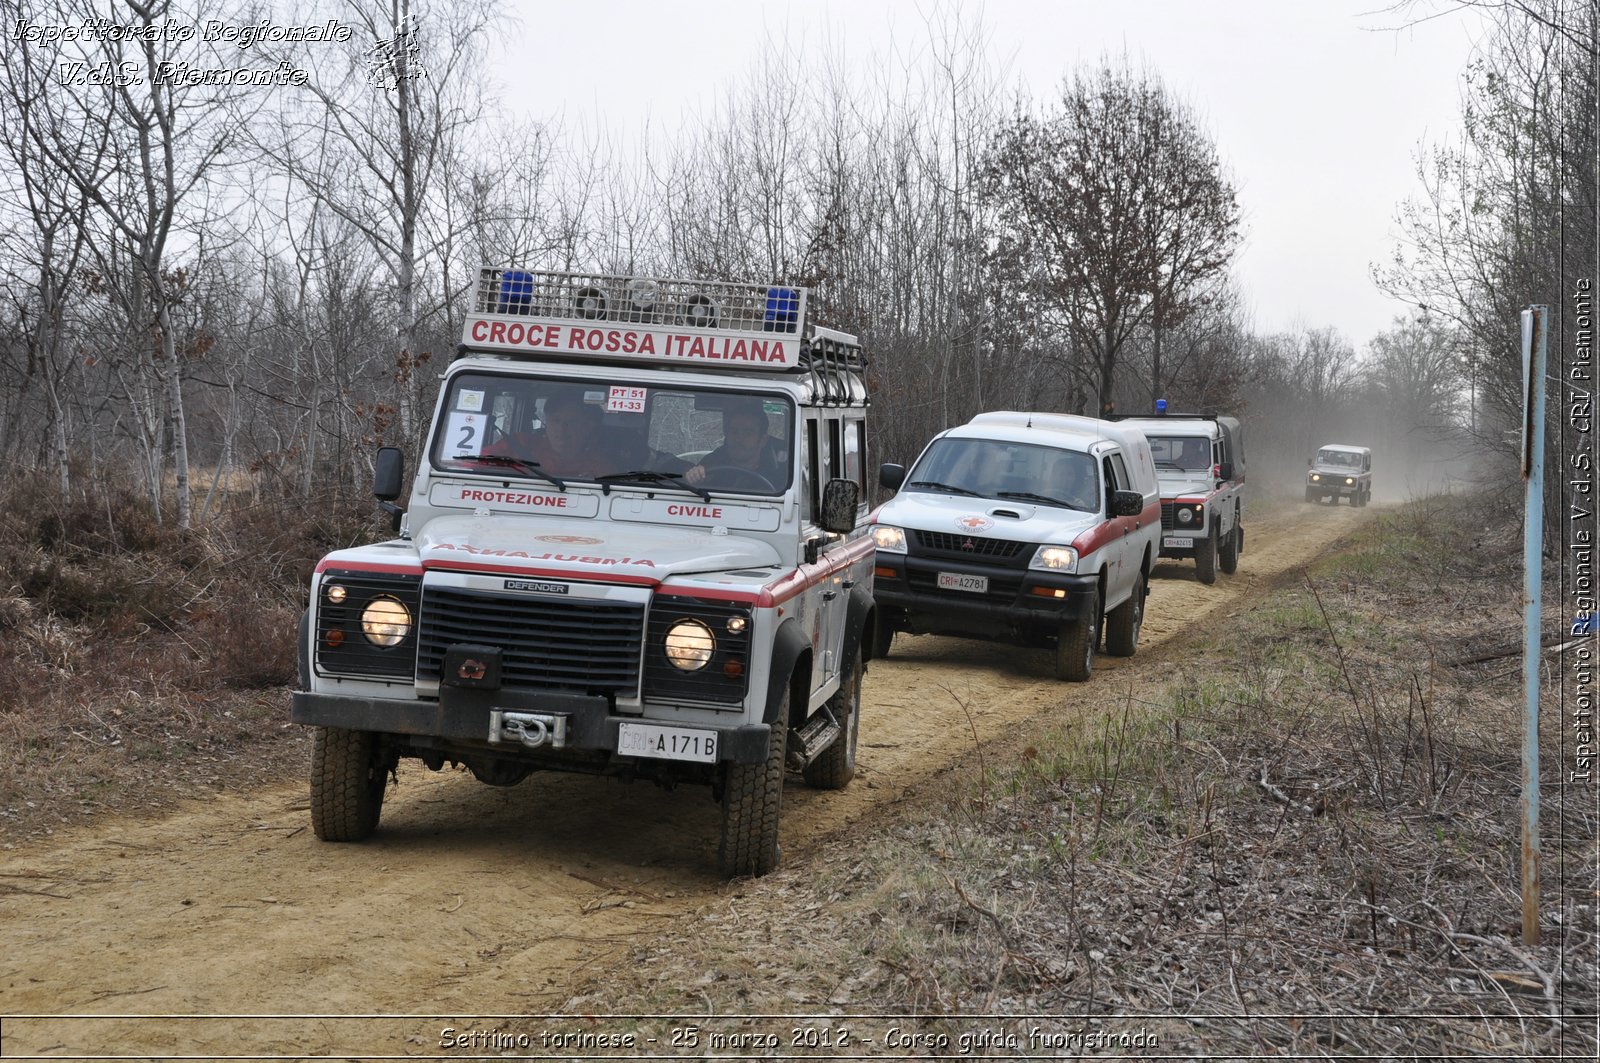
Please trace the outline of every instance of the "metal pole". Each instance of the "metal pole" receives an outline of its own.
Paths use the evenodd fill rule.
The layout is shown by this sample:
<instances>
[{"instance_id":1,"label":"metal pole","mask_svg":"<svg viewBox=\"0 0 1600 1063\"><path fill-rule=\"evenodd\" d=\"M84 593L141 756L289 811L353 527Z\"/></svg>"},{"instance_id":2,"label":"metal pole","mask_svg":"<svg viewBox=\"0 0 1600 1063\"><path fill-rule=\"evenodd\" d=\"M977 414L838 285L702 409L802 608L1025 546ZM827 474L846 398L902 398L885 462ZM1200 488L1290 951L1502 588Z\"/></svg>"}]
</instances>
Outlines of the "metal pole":
<instances>
[{"instance_id":1,"label":"metal pole","mask_svg":"<svg viewBox=\"0 0 1600 1063\"><path fill-rule=\"evenodd\" d=\"M1539 819L1539 709L1544 461L1545 445L1544 439L1548 305L1531 306L1520 315L1524 377L1522 472L1525 489L1524 573L1524 688L1525 698L1522 753L1522 940L1527 946L1539 944L1540 860Z\"/></svg>"}]
</instances>

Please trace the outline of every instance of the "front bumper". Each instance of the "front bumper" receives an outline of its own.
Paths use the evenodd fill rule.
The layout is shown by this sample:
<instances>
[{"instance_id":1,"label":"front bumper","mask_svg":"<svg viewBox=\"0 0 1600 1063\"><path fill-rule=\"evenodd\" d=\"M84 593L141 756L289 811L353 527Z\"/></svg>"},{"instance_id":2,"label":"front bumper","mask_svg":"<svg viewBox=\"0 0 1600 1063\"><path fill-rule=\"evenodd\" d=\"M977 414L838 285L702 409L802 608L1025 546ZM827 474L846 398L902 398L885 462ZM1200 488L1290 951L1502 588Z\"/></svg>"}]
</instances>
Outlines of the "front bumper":
<instances>
[{"instance_id":1,"label":"front bumper","mask_svg":"<svg viewBox=\"0 0 1600 1063\"><path fill-rule=\"evenodd\" d=\"M881 615L888 617L897 629L919 634L942 634L991 640L1004 639L1014 633L1056 634L1064 624L1082 620L1088 615L1098 582L1097 576L1011 568L945 559L879 552L875 564L874 597ZM988 577L990 589L985 593L940 589L936 578L942 573Z\"/></svg>"},{"instance_id":2,"label":"front bumper","mask_svg":"<svg viewBox=\"0 0 1600 1063\"><path fill-rule=\"evenodd\" d=\"M770 733L769 725L744 723L712 724L700 722L677 724L667 721L611 715L607 698L549 692L498 690L458 690L447 687L440 700L390 699L295 691L290 716L294 723L431 739L428 745L448 744L537 759L566 752L599 752L627 762L636 759L617 754L621 722L649 723L717 733L717 760L757 765L766 759ZM560 749L523 750L517 742L490 743L491 713L496 710L533 713L565 718L565 745Z\"/></svg>"}]
</instances>

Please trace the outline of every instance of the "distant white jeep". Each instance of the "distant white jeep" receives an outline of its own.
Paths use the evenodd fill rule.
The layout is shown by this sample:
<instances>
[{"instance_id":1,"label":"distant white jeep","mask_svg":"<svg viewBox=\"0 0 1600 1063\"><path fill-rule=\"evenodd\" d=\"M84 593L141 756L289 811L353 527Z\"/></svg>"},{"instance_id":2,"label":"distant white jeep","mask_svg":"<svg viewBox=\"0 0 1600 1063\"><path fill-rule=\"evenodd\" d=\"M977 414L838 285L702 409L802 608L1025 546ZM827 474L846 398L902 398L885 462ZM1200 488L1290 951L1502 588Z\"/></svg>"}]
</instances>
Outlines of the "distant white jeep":
<instances>
[{"instance_id":1,"label":"distant white jeep","mask_svg":"<svg viewBox=\"0 0 1600 1063\"><path fill-rule=\"evenodd\" d=\"M1118 423L1140 429L1148 439L1162 492L1162 557L1195 559L1197 579L1206 585L1216 582L1218 568L1225 574L1235 573L1244 545L1245 468L1243 430L1239 421L1233 417L1176 413L1147 417L1121 417Z\"/></svg>"},{"instance_id":2,"label":"distant white jeep","mask_svg":"<svg viewBox=\"0 0 1600 1063\"><path fill-rule=\"evenodd\" d=\"M1329 444L1320 448L1314 458L1309 460L1305 491L1305 502L1329 501L1336 505L1341 497L1349 498L1353 506L1362 507L1370 502L1372 491L1372 456L1370 448L1341 444Z\"/></svg>"}]
</instances>

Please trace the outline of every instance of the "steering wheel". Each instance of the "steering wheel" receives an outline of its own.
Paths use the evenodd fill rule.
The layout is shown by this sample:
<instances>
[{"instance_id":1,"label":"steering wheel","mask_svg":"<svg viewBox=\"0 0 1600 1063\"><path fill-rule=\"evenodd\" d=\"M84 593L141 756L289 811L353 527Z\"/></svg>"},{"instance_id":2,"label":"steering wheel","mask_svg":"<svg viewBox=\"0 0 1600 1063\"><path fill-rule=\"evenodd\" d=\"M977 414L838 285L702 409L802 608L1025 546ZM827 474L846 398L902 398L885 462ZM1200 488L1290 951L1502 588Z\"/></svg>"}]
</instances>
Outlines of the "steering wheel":
<instances>
[{"instance_id":1,"label":"steering wheel","mask_svg":"<svg viewBox=\"0 0 1600 1063\"><path fill-rule=\"evenodd\" d=\"M715 477L718 481L724 478L714 474L729 473L733 474L731 482L719 485L726 489L737 490L745 489L740 486L741 481L747 483L754 482L758 485L756 489L777 493L778 489L768 478L761 473L751 469L730 465L705 466L705 477L699 486L704 486Z\"/></svg>"}]
</instances>

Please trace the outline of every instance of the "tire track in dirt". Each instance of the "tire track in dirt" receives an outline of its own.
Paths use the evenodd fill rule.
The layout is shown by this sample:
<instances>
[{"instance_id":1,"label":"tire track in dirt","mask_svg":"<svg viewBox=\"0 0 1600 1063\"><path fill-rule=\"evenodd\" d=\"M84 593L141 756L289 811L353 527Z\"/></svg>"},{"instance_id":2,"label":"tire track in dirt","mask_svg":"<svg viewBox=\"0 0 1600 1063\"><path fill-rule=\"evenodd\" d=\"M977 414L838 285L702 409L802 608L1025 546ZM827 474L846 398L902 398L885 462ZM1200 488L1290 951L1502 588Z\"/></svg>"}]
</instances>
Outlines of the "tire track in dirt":
<instances>
[{"instance_id":1,"label":"tire track in dirt","mask_svg":"<svg viewBox=\"0 0 1600 1063\"><path fill-rule=\"evenodd\" d=\"M0 858L0 1002L5 1052L365 1055L435 1052L439 1024L421 1019L19 1019L18 1015L532 1014L559 1006L576 972L621 956L631 944L734 889L714 878L717 809L703 788L674 791L575 776L537 775L512 789L487 788L463 772L431 773L409 761L391 792L377 837L360 845L321 845L310 832L303 785L217 798L153 822L116 821L75 831ZM866 679L858 775L847 791L823 794L793 779L785 789L784 839L789 863L823 846L859 844L873 809L899 800L972 748L1029 718L1167 677L1157 648L1212 616L1218 618L1323 552L1373 511L1295 506L1253 523L1238 573L1207 587L1195 581L1193 563L1163 562L1155 571L1139 657L1097 657L1095 677L1084 687L1056 682L1051 652L936 637L898 637L891 658L873 664Z\"/></svg>"}]
</instances>

